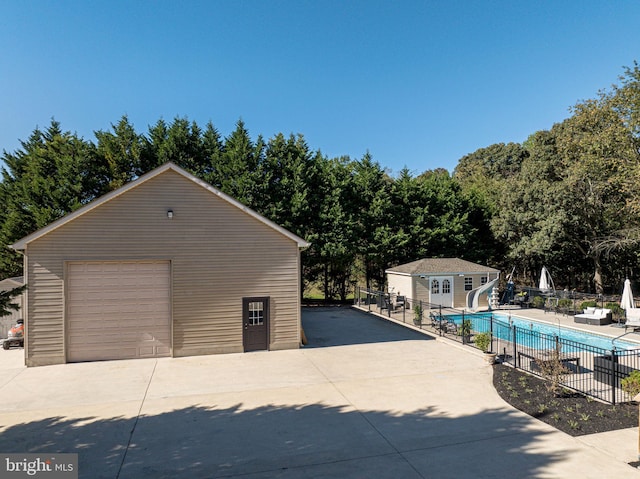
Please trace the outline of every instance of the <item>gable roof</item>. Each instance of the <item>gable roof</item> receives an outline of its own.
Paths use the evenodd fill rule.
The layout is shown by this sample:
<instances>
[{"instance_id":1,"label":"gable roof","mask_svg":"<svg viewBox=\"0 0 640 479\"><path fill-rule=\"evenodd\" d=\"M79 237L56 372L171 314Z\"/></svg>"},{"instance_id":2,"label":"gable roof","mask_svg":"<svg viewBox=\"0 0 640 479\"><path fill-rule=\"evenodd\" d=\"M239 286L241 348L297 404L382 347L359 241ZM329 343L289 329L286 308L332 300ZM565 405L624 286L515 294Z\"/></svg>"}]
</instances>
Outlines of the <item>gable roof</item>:
<instances>
[{"instance_id":1,"label":"gable roof","mask_svg":"<svg viewBox=\"0 0 640 479\"><path fill-rule=\"evenodd\" d=\"M18 277L6 278L0 282L0 291L8 291L14 289L23 285L24 281L23 275Z\"/></svg>"},{"instance_id":2,"label":"gable roof","mask_svg":"<svg viewBox=\"0 0 640 479\"><path fill-rule=\"evenodd\" d=\"M457 258L426 258L385 270L386 273L395 273L409 275L449 274L474 273L499 272L499 270Z\"/></svg>"},{"instance_id":3,"label":"gable roof","mask_svg":"<svg viewBox=\"0 0 640 479\"><path fill-rule=\"evenodd\" d=\"M120 196L167 171L173 171L177 173L225 201L288 238L297 243L299 248L307 248L311 244L303 239L264 217L241 203L171 162L167 162L161 166L147 173L117 189L110 192L40 229L9 246L16 250L24 250L29 243L42 237L115 198Z\"/></svg>"}]
</instances>

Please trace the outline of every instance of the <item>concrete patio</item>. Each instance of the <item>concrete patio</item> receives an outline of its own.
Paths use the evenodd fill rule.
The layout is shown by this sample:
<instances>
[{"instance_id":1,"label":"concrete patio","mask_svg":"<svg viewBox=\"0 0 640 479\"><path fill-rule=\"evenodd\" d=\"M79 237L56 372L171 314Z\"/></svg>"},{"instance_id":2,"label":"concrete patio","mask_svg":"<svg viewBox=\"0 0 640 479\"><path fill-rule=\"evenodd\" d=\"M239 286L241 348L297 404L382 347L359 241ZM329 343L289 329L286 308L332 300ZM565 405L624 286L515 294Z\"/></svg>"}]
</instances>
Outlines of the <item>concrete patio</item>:
<instances>
[{"instance_id":1,"label":"concrete patio","mask_svg":"<svg viewBox=\"0 0 640 479\"><path fill-rule=\"evenodd\" d=\"M491 370L476 351L387 322L379 317L350 308L310 308L303 311L303 322L310 345L299 350L163 359L100 362L24 368L22 350L0 351L0 452L78 452L80 460L80 477L100 478L221 477L265 478L332 477L420 478L569 477L640 477L640 472L625 464L637 458L638 428L578 438L570 437L508 406L496 393L491 384Z\"/></svg>"}]
</instances>

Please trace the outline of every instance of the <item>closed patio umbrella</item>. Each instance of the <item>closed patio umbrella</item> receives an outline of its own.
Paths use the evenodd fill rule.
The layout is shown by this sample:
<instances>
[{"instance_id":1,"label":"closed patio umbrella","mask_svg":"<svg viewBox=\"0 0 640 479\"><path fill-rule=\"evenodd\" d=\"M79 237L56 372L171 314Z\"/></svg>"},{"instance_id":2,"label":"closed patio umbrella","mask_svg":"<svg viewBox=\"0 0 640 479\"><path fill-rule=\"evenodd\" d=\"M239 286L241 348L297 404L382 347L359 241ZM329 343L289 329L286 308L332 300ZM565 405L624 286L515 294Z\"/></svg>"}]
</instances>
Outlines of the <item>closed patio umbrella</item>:
<instances>
[{"instance_id":1,"label":"closed patio umbrella","mask_svg":"<svg viewBox=\"0 0 640 479\"><path fill-rule=\"evenodd\" d=\"M635 308L635 304L631 287L631 283L629 279L626 279L624 283L624 287L620 305L622 309L626 310Z\"/></svg>"},{"instance_id":2,"label":"closed patio umbrella","mask_svg":"<svg viewBox=\"0 0 640 479\"><path fill-rule=\"evenodd\" d=\"M543 266L539 282L539 289L544 293L550 292L552 288L551 284L550 283L550 275L546 267Z\"/></svg>"}]
</instances>

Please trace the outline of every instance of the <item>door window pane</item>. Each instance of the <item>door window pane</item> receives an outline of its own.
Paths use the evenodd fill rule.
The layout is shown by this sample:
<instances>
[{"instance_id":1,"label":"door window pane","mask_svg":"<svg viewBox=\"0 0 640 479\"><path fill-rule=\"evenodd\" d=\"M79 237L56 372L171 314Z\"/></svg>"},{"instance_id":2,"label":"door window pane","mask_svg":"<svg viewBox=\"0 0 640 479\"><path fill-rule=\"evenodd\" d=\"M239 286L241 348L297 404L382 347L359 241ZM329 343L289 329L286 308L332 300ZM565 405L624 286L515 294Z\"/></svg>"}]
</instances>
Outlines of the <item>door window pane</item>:
<instances>
[{"instance_id":1,"label":"door window pane","mask_svg":"<svg viewBox=\"0 0 640 479\"><path fill-rule=\"evenodd\" d=\"M248 306L248 312L249 316L248 319L250 325L260 325L264 324L264 306L262 302L250 302Z\"/></svg>"},{"instance_id":2,"label":"door window pane","mask_svg":"<svg viewBox=\"0 0 640 479\"><path fill-rule=\"evenodd\" d=\"M439 281L434 279L432 282L431 293L434 294L439 294Z\"/></svg>"},{"instance_id":3,"label":"door window pane","mask_svg":"<svg viewBox=\"0 0 640 479\"><path fill-rule=\"evenodd\" d=\"M450 294L450 281L446 279L444 281L443 279L442 289L442 293L445 294Z\"/></svg>"}]
</instances>

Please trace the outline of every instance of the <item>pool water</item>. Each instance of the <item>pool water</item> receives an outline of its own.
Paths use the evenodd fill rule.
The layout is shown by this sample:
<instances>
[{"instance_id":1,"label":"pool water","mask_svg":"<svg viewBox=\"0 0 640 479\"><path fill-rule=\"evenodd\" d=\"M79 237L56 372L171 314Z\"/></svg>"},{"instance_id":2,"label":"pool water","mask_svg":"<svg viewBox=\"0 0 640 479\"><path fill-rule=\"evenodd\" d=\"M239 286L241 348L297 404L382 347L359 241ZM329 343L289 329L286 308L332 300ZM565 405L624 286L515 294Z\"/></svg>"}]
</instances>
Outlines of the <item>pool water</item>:
<instances>
[{"instance_id":1,"label":"pool water","mask_svg":"<svg viewBox=\"0 0 640 479\"><path fill-rule=\"evenodd\" d=\"M498 328L494 328L494 334L501 339L506 340L511 340L510 333L507 328L510 323L523 332L516 337L517 343L523 343L527 341L525 331L529 330L553 337L558 336L563 339L580 343L607 350L613 349L614 345L612 341L613 338L539 322L533 320L516 317L498 313L493 313L494 324L496 322L506 327ZM472 319L472 330L481 332L488 329L488 322L481 319L488 319L490 316L484 312L479 315L468 314L464 316L465 319ZM615 349L640 349L640 343L634 343L626 341L618 340L615 343ZM446 318L455 322L460 325L463 317L462 314Z\"/></svg>"}]
</instances>

